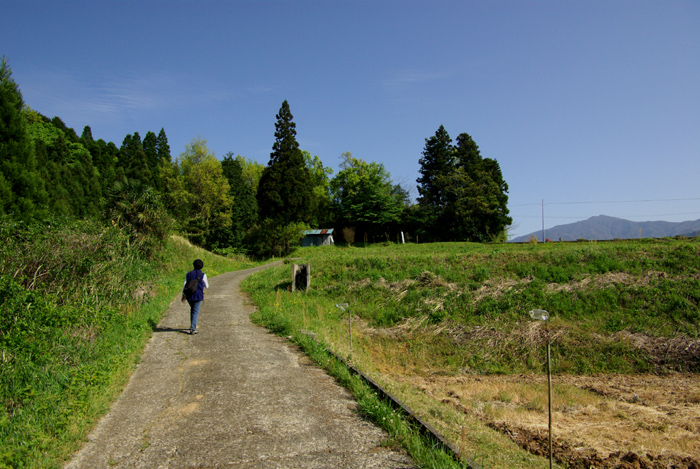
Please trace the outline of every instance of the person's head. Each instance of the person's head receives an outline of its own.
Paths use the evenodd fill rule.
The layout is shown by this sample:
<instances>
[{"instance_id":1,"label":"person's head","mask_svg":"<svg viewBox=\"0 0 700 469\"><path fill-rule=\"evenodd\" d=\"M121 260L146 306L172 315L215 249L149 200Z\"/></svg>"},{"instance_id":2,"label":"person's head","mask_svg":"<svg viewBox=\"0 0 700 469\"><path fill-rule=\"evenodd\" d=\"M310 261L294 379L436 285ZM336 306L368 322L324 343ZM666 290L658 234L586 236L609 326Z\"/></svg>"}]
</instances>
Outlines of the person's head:
<instances>
[{"instance_id":1,"label":"person's head","mask_svg":"<svg viewBox=\"0 0 700 469\"><path fill-rule=\"evenodd\" d=\"M202 260L200 259L196 259L193 263L193 265L195 270L200 270L202 269L204 265Z\"/></svg>"}]
</instances>

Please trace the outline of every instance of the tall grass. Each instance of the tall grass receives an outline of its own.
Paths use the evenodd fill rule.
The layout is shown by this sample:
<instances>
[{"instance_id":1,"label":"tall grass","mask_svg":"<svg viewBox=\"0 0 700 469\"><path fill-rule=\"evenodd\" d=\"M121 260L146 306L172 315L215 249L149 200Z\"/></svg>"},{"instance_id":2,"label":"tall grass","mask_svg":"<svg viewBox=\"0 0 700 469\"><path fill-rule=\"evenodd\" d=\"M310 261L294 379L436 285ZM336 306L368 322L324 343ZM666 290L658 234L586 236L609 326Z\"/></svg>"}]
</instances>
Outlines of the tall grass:
<instances>
[{"instance_id":1,"label":"tall grass","mask_svg":"<svg viewBox=\"0 0 700 469\"><path fill-rule=\"evenodd\" d=\"M39 467L58 467L78 448L92 426L118 395L131 373L152 330L181 286L182 278L196 256L203 258L210 275L242 267L243 263L217 257L193 247L181 239L171 239L155 259L143 259L121 231L92 222L76 222L53 226L26 226L9 223L0 224L0 283L5 287L0 304L0 468Z\"/></svg>"}]
</instances>

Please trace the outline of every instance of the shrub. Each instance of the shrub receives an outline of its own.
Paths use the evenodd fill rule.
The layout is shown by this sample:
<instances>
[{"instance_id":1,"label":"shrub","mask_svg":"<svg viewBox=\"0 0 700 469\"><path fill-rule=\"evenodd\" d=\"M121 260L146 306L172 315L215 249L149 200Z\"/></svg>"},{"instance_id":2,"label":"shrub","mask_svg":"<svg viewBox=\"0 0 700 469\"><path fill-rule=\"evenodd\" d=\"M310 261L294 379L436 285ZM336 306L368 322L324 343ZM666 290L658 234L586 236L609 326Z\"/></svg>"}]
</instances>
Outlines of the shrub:
<instances>
[{"instance_id":1,"label":"shrub","mask_svg":"<svg viewBox=\"0 0 700 469\"><path fill-rule=\"evenodd\" d=\"M152 257L163 244L170 232L172 226L172 222L154 189L144 185L139 180L126 180L122 182L117 182L106 191L106 219L113 225L124 229L130 239L142 253L148 257Z\"/></svg>"},{"instance_id":2,"label":"shrub","mask_svg":"<svg viewBox=\"0 0 700 469\"><path fill-rule=\"evenodd\" d=\"M355 236L355 232L354 228L348 227L344 227L342 231L343 238L348 246L351 246L354 242Z\"/></svg>"},{"instance_id":3,"label":"shrub","mask_svg":"<svg viewBox=\"0 0 700 469\"><path fill-rule=\"evenodd\" d=\"M297 222L282 226L277 225L275 221L266 218L261 224L256 226L249 231L246 236L246 243L250 248L250 252L257 257L263 257L263 258L275 256L280 257L288 255L294 247L298 246L303 236L303 232L309 228L307 224Z\"/></svg>"}]
</instances>

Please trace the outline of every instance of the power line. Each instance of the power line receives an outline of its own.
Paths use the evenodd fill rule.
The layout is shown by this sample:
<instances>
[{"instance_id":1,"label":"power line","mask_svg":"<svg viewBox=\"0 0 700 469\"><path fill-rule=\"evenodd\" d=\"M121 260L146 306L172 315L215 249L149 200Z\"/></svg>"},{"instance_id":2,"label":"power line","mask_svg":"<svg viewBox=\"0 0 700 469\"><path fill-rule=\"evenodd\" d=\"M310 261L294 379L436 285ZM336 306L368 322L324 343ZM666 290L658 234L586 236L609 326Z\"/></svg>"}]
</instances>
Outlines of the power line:
<instances>
[{"instance_id":1,"label":"power line","mask_svg":"<svg viewBox=\"0 0 700 469\"><path fill-rule=\"evenodd\" d=\"M700 200L700 198L689 198L687 199L655 199L639 200L617 201L579 202L557 202L545 203L545 205L563 205L586 204L597 204L620 203L637 203L660 202L666 202L689 201L695 201Z\"/></svg>"},{"instance_id":2,"label":"power line","mask_svg":"<svg viewBox=\"0 0 700 469\"><path fill-rule=\"evenodd\" d=\"M662 202L694 201L700 200L700 198L679 198L675 199L643 199L639 200L595 201L583 201L561 202L545 202L544 206L553 205L567 205L590 204L599 204L622 203L639 203ZM537 203L530 203L526 204L510 205L512 207L537 206L542 206L541 202Z\"/></svg>"},{"instance_id":3,"label":"power line","mask_svg":"<svg viewBox=\"0 0 700 469\"><path fill-rule=\"evenodd\" d=\"M624 219L633 218L662 217L670 216L693 215L700 215L700 212L688 212L684 213L678 213L660 214L638 215L628 216L624 215L616 216L619 218L626 218ZM585 216L547 216L546 219L581 219L585 218ZM519 218L523 218L540 219L541 215L534 216L534 215L526 215L521 216L516 214L510 213L511 216Z\"/></svg>"}]
</instances>

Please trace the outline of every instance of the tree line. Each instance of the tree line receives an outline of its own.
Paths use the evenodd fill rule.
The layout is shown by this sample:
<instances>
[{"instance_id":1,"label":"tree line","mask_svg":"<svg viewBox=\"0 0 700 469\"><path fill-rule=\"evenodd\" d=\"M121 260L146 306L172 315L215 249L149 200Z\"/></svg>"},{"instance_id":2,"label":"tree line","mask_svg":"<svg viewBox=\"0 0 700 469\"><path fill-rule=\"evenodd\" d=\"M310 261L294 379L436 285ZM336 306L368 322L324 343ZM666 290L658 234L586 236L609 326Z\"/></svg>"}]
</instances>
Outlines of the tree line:
<instances>
[{"instance_id":1,"label":"tree line","mask_svg":"<svg viewBox=\"0 0 700 469\"><path fill-rule=\"evenodd\" d=\"M149 254L174 230L188 237L194 244L223 253L246 252L262 256L283 254L299 241L304 228L335 228L338 242L396 240L399 232L417 241L503 241L509 224L507 186L496 159L482 158L477 145L467 133L460 134L454 144L442 125L433 137L428 138L422 153L417 202L412 201L406 188L394 182L383 164L365 161L343 152L337 175L318 158L298 147L296 126L288 102L284 101L276 117L274 141L267 166L230 152L219 161L202 137L194 138L177 158L172 158L165 130L147 131L142 139L138 131L125 137L120 146L93 137L90 127L85 126L80 136L57 117L51 119L26 106L5 57L0 64L0 217L23 221L96 218L123 228Z\"/></svg>"}]
</instances>

